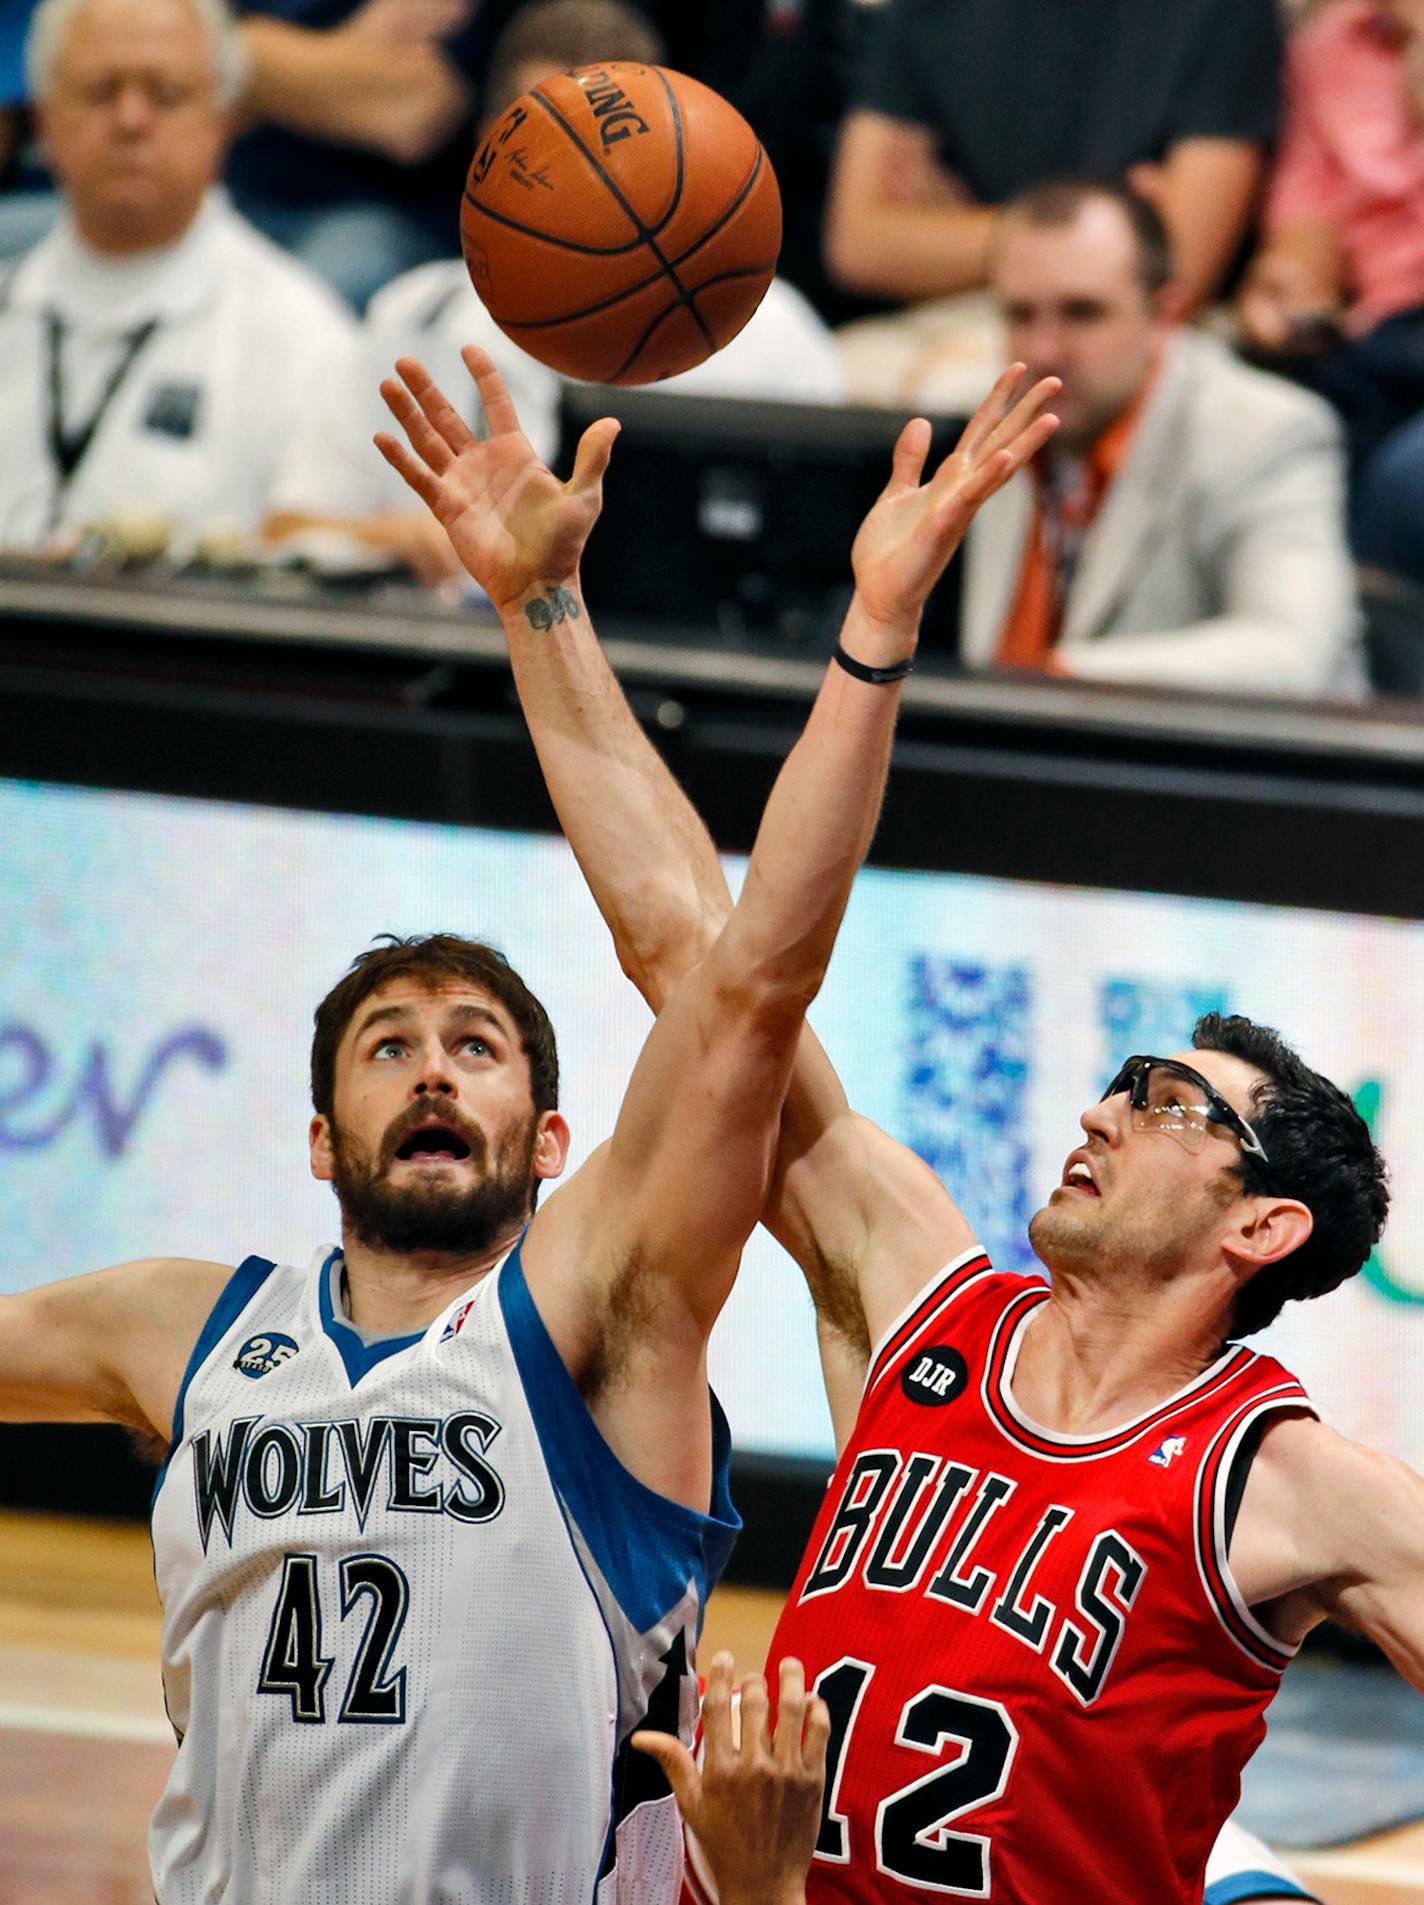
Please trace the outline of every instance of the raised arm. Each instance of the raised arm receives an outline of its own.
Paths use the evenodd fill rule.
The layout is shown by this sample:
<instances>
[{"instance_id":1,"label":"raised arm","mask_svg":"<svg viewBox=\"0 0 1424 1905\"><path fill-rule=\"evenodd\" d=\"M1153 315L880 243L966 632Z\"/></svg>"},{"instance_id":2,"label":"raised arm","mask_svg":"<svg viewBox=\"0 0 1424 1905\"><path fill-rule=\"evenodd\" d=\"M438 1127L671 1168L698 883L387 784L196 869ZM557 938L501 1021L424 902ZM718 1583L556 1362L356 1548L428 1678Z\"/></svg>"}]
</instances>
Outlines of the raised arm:
<instances>
[{"instance_id":1,"label":"raised arm","mask_svg":"<svg viewBox=\"0 0 1424 1905\"><path fill-rule=\"evenodd\" d=\"M718 1020L742 1018L742 1031L731 1039L726 1101L779 1113L806 1006L820 982L854 873L873 829L894 720L896 689L831 666L808 725L773 790L738 907L692 977L675 991L640 1065L609 1159L639 1161L642 1180L669 1100L659 1070L706 1050ZM533 456L488 360L471 353L492 434L480 445L415 364L402 360L407 389L390 382L382 390L411 437L415 454L383 436L381 449L445 524L461 557L491 595L516 646L536 634L557 651L590 637L578 579L578 557L593 520L616 426L605 420L586 433L569 486L560 485ZM1050 390L1042 386L1006 417L1013 379L1004 379L956 452L926 485L919 481L930 435L922 419L908 426L897 449L891 482L859 535L852 558L859 584L843 636L844 651L865 667L891 666L913 652L920 607L980 501L1036 450L1053 426L1040 414ZM700 941L727 905L710 844L684 802L671 832L657 814L664 773L598 660L535 678L530 713L555 793L587 867L637 818L656 827L663 847L642 856L665 871L683 919L695 918ZM706 1326L725 1298L741 1241L763 1205L773 1164L774 1114L764 1130L757 1115L742 1115L722 1143L716 1195L706 1194L706 1163L686 1121L699 1097L691 1086L677 1097L684 1161L669 1164L659 1201L708 1246L719 1270L700 1269L688 1301ZM608 715L610 768L583 724L585 691ZM580 778L579 749L597 764L598 780ZM642 899L604 905L617 928L620 907L643 908ZM626 803L613 819L602 796L609 788ZM650 942L624 963L655 965ZM585 832L578 816L599 815Z\"/></svg>"}]
</instances>

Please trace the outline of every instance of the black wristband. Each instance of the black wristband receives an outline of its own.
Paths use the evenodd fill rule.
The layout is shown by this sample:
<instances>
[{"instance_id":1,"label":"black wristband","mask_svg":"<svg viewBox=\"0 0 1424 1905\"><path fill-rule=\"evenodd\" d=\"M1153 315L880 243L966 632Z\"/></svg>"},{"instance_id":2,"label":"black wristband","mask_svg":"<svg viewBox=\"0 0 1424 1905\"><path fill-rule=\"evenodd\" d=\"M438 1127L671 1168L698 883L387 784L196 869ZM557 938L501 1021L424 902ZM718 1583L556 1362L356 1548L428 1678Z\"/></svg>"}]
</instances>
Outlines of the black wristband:
<instances>
[{"instance_id":1,"label":"black wristband","mask_svg":"<svg viewBox=\"0 0 1424 1905\"><path fill-rule=\"evenodd\" d=\"M882 667L871 666L849 655L839 641L833 653L833 660L848 673L858 680L878 685L894 683L903 680L913 669L913 656L896 663Z\"/></svg>"}]
</instances>

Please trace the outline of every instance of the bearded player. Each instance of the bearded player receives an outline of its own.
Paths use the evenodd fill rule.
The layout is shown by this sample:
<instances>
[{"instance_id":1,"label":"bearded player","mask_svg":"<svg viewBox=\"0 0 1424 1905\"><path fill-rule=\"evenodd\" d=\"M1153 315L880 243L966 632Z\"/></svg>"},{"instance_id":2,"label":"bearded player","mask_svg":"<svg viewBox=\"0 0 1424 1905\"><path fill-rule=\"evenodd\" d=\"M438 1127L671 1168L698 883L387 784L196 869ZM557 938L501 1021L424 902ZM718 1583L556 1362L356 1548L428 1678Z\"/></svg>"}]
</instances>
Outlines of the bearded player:
<instances>
[{"instance_id":1,"label":"bearded player","mask_svg":"<svg viewBox=\"0 0 1424 1905\"><path fill-rule=\"evenodd\" d=\"M0 1412L12 1420L117 1420L171 1443L153 1508L166 1697L181 1745L149 1838L159 1905L555 1905L567 1899L666 1898L681 1871L681 1826L656 1763L623 1752L633 1729L687 1730L699 1614L733 1537L725 1423L706 1389L705 1342L765 1199L796 1041L874 824L892 734L897 679L914 649L920 606L980 502L1047 439L1046 384L1011 411L1002 381L956 455L922 484L929 425L910 425L855 550L859 586L839 658L771 795L744 898L648 1036L610 1139L535 1213L568 1154L551 1026L526 985L489 948L447 935L366 952L316 1010L310 1167L339 1197L342 1243L296 1268L253 1256L232 1267L160 1257L0 1301ZM569 488L492 442L467 487L465 465L428 478L458 551L511 625L547 627L582 613L571 563L595 515L615 425L591 428Z\"/></svg>"},{"instance_id":2,"label":"bearded player","mask_svg":"<svg viewBox=\"0 0 1424 1905\"><path fill-rule=\"evenodd\" d=\"M1350 1444L1324 1426L1289 1373L1235 1341L1267 1324L1287 1300L1321 1295L1361 1268L1380 1232L1387 1203L1382 1162L1350 1101L1265 1028L1216 1016L1200 1023L1192 1052L1132 1057L1081 1121L1083 1137L1030 1232L1050 1282L995 1274L939 1180L918 1158L851 1111L824 1053L803 1030L764 1219L809 1276L841 1458L771 1653L800 1655L833 1714L830 1770L810 1896L849 1899L991 1898L1023 1905L1080 1895L1198 1904L1212 1844L1233 1806L1279 1675L1311 1628L1329 1616L1370 1634L1416 1685L1424 1685L1424 1481L1388 1457ZM583 618L543 637L507 623L516 678L554 802L631 977L659 1009L725 916L729 900L711 841L629 712ZM499 383L486 357L466 354L487 406Z\"/></svg>"}]
</instances>

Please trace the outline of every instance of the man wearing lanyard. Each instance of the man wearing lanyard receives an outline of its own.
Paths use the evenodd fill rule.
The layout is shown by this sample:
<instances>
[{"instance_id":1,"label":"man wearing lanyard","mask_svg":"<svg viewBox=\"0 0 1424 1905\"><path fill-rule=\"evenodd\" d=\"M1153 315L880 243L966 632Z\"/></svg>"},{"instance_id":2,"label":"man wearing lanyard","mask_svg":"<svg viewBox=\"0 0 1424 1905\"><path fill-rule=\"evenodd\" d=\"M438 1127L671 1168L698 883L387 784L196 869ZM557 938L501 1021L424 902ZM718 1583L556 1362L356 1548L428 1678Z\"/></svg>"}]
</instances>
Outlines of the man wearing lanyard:
<instances>
[{"instance_id":1,"label":"man wearing lanyard","mask_svg":"<svg viewBox=\"0 0 1424 1905\"><path fill-rule=\"evenodd\" d=\"M1007 487L980 516L967 543L960 650L968 665L1035 669L1085 679L1299 696L1359 692L1353 589L1344 531L1343 462L1338 425L1325 404L1281 380L1246 367L1211 338L1173 326L1180 305L1168 235L1152 203L1126 186L1066 182L1037 188L1006 207L994 241L993 284L1011 355L1062 381L1060 433L1034 471Z\"/></svg>"},{"instance_id":2,"label":"man wearing lanyard","mask_svg":"<svg viewBox=\"0 0 1424 1905\"><path fill-rule=\"evenodd\" d=\"M150 544L186 540L213 528L250 533L263 517L271 474L304 393L351 334L352 322L332 293L239 220L215 185L244 68L241 47L220 0L41 0L25 48L31 89L67 210L59 226L0 280L0 548L64 546L101 523Z\"/></svg>"}]
</instances>

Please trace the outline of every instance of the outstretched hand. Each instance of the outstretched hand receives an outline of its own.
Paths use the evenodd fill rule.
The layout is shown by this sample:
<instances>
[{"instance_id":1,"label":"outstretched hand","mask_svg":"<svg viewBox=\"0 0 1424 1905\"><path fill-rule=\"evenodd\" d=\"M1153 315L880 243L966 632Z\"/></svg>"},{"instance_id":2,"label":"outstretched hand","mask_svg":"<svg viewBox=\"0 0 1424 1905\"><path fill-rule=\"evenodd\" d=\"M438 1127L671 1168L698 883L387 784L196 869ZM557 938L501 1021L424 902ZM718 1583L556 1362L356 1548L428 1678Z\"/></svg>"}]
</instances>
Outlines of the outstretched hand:
<instances>
[{"instance_id":1,"label":"outstretched hand","mask_svg":"<svg viewBox=\"0 0 1424 1905\"><path fill-rule=\"evenodd\" d=\"M710 1663L703 1703L703 1754L701 1768L686 1747L672 1735L643 1731L633 1734L632 1745L657 1759L713 1871L722 1905L789 1905L800 1900L819 1828L830 1723L825 1701L807 1693L803 1665L789 1656L781 1661L775 1738L770 1734L768 1688L762 1674L749 1675L742 1683L739 1718L733 1703L735 1668L731 1654L722 1652Z\"/></svg>"},{"instance_id":2,"label":"outstretched hand","mask_svg":"<svg viewBox=\"0 0 1424 1905\"><path fill-rule=\"evenodd\" d=\"M530 590L559 585L576 576L582 551L602 505L602 483L619 425L613 418L591 424L581 439L570 481L562 484L536 455L520 428L513 400L491 358L480 348L469 345L461 354L477 386L488 429L487 439L479 440L418 360L402 356L395 365L399 377L383 380L380 393L410 442L383 431L375 437L376 447L440 522L461 562L501 612L517 607Z\"/></svg>"},{"instance_id":3,"label":"outstretched hand","mask_svg":"<svg viewBox=\"0 0 1424 1905\"><path fill-rule=\"evenodd\" d=\"M1044 409L1062 386L1058 378L1044 378L1014 403L1026 367L1016 363L998 379L952 451L926 483L920 482L932 437L931 425L922 417L907 423L895 447L891 479L861 526L851 552L857 592L865 609L880 623L913 625L981 504L1031 460L1051 437L1059 421Z\"/></svg>"}]
</instances>

